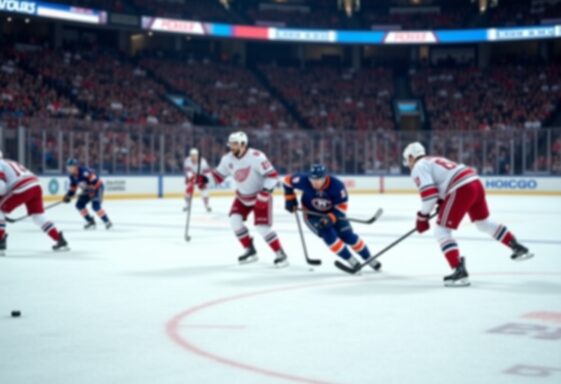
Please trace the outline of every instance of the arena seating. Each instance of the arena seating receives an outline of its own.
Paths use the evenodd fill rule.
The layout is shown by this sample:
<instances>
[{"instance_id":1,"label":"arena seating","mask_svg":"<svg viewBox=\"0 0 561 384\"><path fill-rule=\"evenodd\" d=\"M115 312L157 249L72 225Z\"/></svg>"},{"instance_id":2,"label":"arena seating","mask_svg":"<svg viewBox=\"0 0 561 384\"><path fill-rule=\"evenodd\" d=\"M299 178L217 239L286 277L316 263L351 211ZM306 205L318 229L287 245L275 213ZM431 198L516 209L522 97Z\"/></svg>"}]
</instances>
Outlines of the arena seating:
<instances>
[{"instance_id":1,"label":"arena seating","mask_svg":"<svg viewBox=\"0 0 561 384\"><path fill-rule=\"evenodd\" d=\"M339 130L343 129L358 130L369 130L390 129L394 128L391 106L391 102L394 92L392 71L384 68L375 68L359 70L343 69L322 66L306 68L267 66L263 65L259 68L267 77L271 84L280 90L284 97L292 104L314 129L323 130Z\"/></svg>"},{"instance_id":2,"label":"arena seating","mask_svg":"<svg viewBox=\"0 0 561 384\"><path fill-rule=\"evenodd\" d=\"M290 129L298 127L284 106L270 94L250 70L241 66L205 58L199 59L192 58L185 60L159 59L150 58L142 60L142 65L154 72L158 77L183 92L206 111L218 117L220 124L236 127L253 127L271 129Z\"/></svg>"}]
</instances>

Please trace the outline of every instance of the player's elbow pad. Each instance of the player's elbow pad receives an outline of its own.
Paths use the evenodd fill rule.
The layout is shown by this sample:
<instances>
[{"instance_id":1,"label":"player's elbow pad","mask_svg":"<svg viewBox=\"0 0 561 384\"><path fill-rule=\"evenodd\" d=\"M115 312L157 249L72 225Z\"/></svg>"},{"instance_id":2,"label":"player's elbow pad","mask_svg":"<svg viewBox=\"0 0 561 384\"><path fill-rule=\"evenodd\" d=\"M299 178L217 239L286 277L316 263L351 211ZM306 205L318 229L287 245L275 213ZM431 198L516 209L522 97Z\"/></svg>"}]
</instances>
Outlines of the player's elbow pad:
<instances>
[{"instance_id":1,"label":"player's elbow pad","mask_svg":"<svg viewBox=\"0 0 561 384\"><path fill-rule=\"evenodd\" d=\"M263 185L263 189L265 189L271 191L275 189L277 187L278 181L277 179L267 178L266 178Z\"/></svg>"}]
</instances>

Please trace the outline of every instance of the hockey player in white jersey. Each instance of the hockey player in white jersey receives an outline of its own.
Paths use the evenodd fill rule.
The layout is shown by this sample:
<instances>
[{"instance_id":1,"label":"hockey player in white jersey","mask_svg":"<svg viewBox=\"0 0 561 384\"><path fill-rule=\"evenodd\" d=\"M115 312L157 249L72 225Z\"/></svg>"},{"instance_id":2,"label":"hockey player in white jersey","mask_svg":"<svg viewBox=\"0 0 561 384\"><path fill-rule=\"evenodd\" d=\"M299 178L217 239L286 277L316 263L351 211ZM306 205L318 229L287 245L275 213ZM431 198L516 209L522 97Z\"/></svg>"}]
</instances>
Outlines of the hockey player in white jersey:
<instances>
[{"instance_id":1,"label":"hockey player in white jersey","mask_svg":"<svg viewBox=\"0 0 561 384\"><path fill-rule=\"evenodd\" d=\"M197 148L192 148L188 157L185 158L184 163L184 169L186 180L186 187L185 198L186 204L184 211L189 210L189 203L192 202L192 196L194 192L195 186L198 188L201 193L206 211L211 213L211 208L209 204L209 195L207 186L209 181L208 177L210 176L212 170L208 164L207 160L205 158L201 158L200 165L200 170L197 169L199 165L199 152ZM197 173L199 174L197 178Z\"/></svg>"},{"instance_id":2,"label":"hockey player in white jersey","mask_svg":"<svg viewBox=\"0 0 561 384\"><path fill-rule=\"evenodd\" d=\"M464 257L460 257L459 247L452 235L452 230L456 230L466 214L480 231L486 233L512 250L511 260L525 260L533 256L526 247L519 243L514 236L505 226L491 221L484 188L474 169L462 164L458 164L448 159L441 157L426 156L425 148L419 142L408 144L403 153L404 164L411 169L411 175L419 191L422 202L421 208L417 215L416 227L418 232L422 233L429 229L429 215L437 205L438 217L434 233L443 253L454 272L444 278L444 285L449 286L465 286L469 285L468 273L465 264Z\"/></svg>"},{"instance_id":3,"label":"hockey player in white jersey","mask_svg":"<svg viewBox=\"0 0 561 384\"><path fill-rule=\"evenodd\" d=\"M229 136L228 145L231 151L222 157L220 164L213 172L214 180L219 183L229 176L233 176L236 188L236 196L230 211L230 220L231 226L246 252L237 259L242 263L257 261L257 253L248 229L244 224L251 211L254 215L254 223L257 230L275 253L274 264L278 267L288 266L287 257L275 232L272 228L273 216L273 204L272 191L278 183L279 175L264 153L253 148L249 148L247 135L243 132L236 132Z\"/></svg>"},{"instance_id":4,"label":"hockey player in white jersey","mask_svg":"<svg viewBox=\"0 0 561 384\"><path fill-rule=\"evenodd\" d=\"M54 224L45 218L42 194L42 190L38 178L30 171L16 161L9 160L2 157L0 160L0 256L3 256L7 246L6 221L6 214L8 214L21 205L25 205L28 214L36 225L40 227L56 244L53 246L53 250L66 250L68 245L61 232L57 230Z\"/></svg>"}]
</instances>

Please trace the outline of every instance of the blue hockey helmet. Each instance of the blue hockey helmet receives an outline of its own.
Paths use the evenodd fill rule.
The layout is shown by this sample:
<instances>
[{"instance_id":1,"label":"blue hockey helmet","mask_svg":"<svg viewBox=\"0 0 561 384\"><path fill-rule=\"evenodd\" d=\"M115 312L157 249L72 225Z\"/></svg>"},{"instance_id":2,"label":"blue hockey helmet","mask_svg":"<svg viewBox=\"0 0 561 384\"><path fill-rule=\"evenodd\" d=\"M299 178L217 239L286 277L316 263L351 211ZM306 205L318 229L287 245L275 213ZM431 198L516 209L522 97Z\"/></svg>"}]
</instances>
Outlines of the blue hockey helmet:
<instances>
[{"instance_id":1,"label":"blue hockey helmet","mask_svg":"<svg viewBox=\"0 0 561 384\"><path fill-rule=\"evenodd\" d=\"M69 158L66 162L66 166L68 167L73 166L78 166L78 160L75 158Z\"/></svg>"},{"instance_id":2,"label":"blue hockey helmet","mask_svg":"<svg viewBox=\"0 0 561 384\"><path fill-rule=\"evenodd\" d=\"M325 166L321 164L313 164L310 169L309 175L310 179L316 179L314 180L325 178L327 174L327 172Z\"/></svg>"}]
</instances>

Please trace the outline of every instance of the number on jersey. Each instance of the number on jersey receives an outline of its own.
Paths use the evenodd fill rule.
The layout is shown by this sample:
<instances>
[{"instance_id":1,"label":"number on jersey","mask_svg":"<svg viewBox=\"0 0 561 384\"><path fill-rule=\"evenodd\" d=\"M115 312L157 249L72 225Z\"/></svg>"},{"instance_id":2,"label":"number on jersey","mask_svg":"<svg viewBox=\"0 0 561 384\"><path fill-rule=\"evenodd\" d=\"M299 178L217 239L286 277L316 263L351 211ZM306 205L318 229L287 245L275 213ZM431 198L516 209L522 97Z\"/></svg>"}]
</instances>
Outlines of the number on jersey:
<instances>
[{"instance_id":1,"label":"number on jersey","mask_svg":"<svg viewBox=\"0 0 561 384\"><path fill-rule=\"evenodd\" d=\"M14 161L10 160L5 160L5 161L13 170L16 176L18 176L18 177L25 173L29 173L29 171L22 165Z\"/></svg>"},{"instance_id":2,"label":"number on jersey","mask_svg":"<svg viewBox=\"0 0 561 384\"><path fill-rule=\"evenodd\" d=\"M456 163L451 161L444 158L436 158L435 161L435 163L444 168L448 170L451 170L457 167L457 165Z\"/></svg>"}]
</instances>

